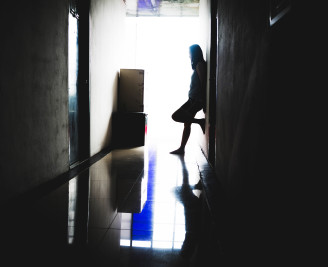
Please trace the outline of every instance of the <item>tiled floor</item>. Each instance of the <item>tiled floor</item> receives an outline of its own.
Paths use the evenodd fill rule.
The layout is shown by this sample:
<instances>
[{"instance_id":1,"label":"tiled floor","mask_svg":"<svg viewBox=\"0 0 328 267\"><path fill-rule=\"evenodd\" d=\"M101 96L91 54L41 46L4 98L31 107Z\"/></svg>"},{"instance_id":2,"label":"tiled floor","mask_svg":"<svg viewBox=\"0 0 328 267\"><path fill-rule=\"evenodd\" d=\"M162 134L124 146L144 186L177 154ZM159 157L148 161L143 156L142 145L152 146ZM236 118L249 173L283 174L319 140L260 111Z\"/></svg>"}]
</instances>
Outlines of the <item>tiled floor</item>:
<instances>
[{"instance_id":1,"label":"tiled floor","mask_svg":"<svg viewBox=\"0 0 328 267\"><path fill-rule=\"evenodd\" d=\"M218 249L200 234L205 224L203 193L201 188L194 188L201 178L197 158L201 155L199 147L193 148L190 144L185 156L171 155L168 144L163 143L159 145L147 145L135 148L114 150L106 155L76 176L38 199L10 210L2 220L1 234L2 250L2 261L7 261L7 266L20 266L24 265L37 266L179 266L216 266L217 261L213 261L211 249L215 251L217 260Z\"/></svg>"}]
</instances>

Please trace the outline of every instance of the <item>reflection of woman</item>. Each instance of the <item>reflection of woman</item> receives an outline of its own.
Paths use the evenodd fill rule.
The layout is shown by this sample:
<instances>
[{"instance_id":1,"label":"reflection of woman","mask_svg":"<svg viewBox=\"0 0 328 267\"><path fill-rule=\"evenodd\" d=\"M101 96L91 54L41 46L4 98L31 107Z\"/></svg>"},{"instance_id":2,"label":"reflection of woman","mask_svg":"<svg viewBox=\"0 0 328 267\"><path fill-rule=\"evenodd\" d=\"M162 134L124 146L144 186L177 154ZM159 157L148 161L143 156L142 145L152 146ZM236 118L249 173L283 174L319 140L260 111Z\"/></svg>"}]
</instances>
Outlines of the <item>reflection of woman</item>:
<instances>
[{"instance_id":1,"label":"reflection of woman","mask_svg":"<svg viewBox=\"0 0 328 267\"><path fill-rule=\"evenodd\" d=\"M190 259L193 255L197 246L198 246L200 240L201 222L201 209L202 205L201 198L198 197L193 193L192 188L189 183L189 173L184 160L184 156L180 154L179 158L181 163L182 168L182 172L183 178L181 186L175 189L175 195L178 201L184 206L185 220L185 238L181 248L180 255L185 258Z\"/></svg>"},{"instance_id":2,"label":"reflection of woman","mask_svg":"<svg viewBox=\"0 0 328 267\"><path fill-rule=\"evenodd\" d=\"M205 119L198 119L194 118L197 112L201 110L202 108L205 113L206 93L206 63L203 57L202 51L199 45L195 44L189 47L189 53L191 61L191 64L193 71L191 79L190 87L188 95L189 99L177 110L172 114L172 118L174 121L184 123L184 126L180 148L169 153L174 154L184 154L185 148L190 135L191 129L191 124L194 123L199 124L204 134L205 132Z\"/></svg>"}]
</instances>

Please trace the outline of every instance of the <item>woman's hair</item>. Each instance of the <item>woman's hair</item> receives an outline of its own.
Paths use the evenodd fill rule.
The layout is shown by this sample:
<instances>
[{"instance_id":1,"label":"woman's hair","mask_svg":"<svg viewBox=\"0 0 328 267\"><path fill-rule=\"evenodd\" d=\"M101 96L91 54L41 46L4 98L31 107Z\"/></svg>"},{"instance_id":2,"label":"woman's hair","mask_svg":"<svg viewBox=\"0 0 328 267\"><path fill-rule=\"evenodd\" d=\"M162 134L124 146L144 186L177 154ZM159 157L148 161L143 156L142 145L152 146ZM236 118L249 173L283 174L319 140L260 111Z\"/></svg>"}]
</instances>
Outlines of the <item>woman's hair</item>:
<instances>
[{"instance_id":1,"label":"woman's hair","mask_svg":"<svg viewBox=\"0 0 328 267\"><path fill-rule=\"evenodd\" d=\"M189 48L191 59L192 70L193 69L195 69L198 63L199 62L204 61L203 54L201 49L199 45L198 44L194 44L189 47Z\"/></svg>"}]
</instances>

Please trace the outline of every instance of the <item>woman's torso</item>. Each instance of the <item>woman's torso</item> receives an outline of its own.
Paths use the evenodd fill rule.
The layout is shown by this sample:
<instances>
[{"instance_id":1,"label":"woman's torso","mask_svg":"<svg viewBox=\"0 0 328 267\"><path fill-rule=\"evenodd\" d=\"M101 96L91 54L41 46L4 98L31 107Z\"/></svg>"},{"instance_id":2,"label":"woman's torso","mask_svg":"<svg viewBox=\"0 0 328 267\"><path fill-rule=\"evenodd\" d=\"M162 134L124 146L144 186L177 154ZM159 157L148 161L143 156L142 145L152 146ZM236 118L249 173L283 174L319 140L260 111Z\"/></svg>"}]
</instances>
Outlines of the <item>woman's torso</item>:
<instances>
[{"instance_id":1,"label":"woman's torso","mask_svg":"<svg viewBox=\"0 0 328 267\"><path fill-rule=\"evenodd\" d=\"M191 77L190 87L188 95L190 99L197 100L201 101L203 97L202 86L201 80L199 80L203 77L199 77L199 76L196 69L198 68L202 68L205 67L200 64L205 64L205 62L200 62L196 65L198 66L194 69L192 74Z\"/></svg>"}]
</instances>

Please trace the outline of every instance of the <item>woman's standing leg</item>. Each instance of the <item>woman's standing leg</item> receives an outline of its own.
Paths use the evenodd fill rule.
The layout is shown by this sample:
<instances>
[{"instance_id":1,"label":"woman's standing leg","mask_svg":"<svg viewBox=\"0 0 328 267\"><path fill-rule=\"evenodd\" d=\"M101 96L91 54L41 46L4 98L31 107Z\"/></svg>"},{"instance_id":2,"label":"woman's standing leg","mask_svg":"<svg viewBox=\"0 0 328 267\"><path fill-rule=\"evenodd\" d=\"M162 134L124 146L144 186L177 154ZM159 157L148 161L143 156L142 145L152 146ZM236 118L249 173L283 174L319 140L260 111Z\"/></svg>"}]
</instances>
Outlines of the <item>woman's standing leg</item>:
<instances>
[{"instance_id":1,"label":"woman's standing leg","mask_svg":"<svg viewBox=\"0 0 328 267\"><path fill-rule=\"evenodd\" d=\"M178 149L171 152L169 153L174 154L184 154L185 150L185 147L188 141L191 131L191 123L184 123L184 127L182 135L181 144L179 148Z\"/></svg>"}]
</instances>

